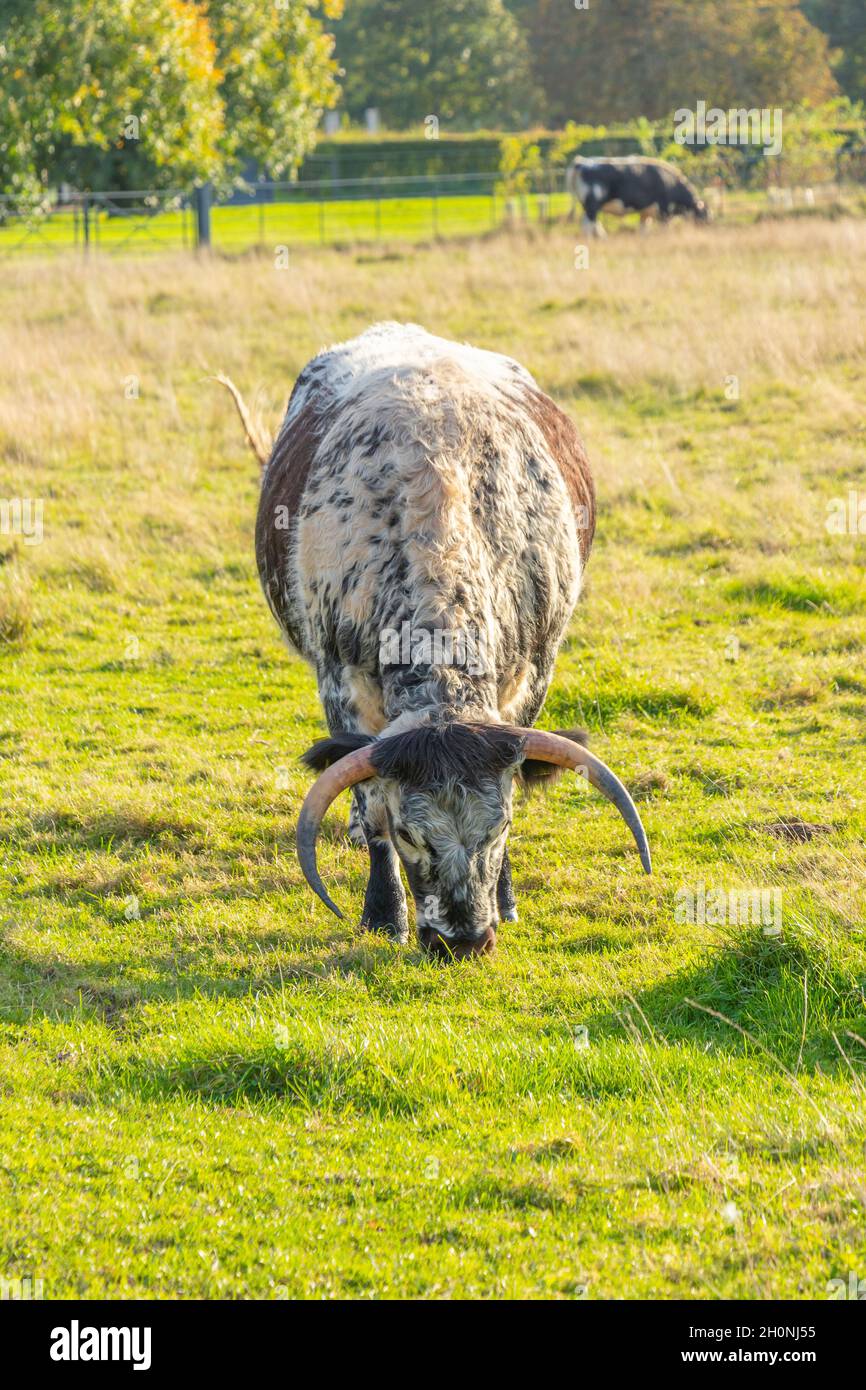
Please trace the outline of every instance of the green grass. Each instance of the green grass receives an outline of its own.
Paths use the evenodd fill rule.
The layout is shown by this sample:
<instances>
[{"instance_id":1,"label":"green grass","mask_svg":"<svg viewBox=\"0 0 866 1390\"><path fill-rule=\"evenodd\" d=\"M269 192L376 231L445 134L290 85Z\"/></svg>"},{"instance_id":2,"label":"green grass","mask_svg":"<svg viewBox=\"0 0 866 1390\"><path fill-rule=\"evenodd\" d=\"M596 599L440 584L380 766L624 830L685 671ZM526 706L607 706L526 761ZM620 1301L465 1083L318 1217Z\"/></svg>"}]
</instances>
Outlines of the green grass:
<instances>
[{"instance_id":1,"label":"green grass","mask_svg":"<svg viewBox=\"0 0 866 1390\"><path fill-rule=\"evenodd\" d=\"M815 1297L863 1263L866 1022L863 540L825 531L826 502L862 483L866 227L858 222L796 224L612 240L577 274L569 233L372 256L309 251L284 275L265 256L234 264L153 259L74 270L36 261L11 268L0 287L0 495L44 497L44 542L0 535L0 1277L42 1277L47 1297ZM296 759L323 728L311 673L283 650L258 588L251 551L257 480L228 404L205 377L228 370L276 424L293 376L316 347L392 315L517 354L581 423L598 478L601 517L584 599L565 641L543 723L580 722L639 799L656 865L646 880L624 826L608 805L573 780L518 809L512 847L522 920L503 927L494 959L449 968L355 932L365 859L344 840L345 805L328 818L321 863L348 920L334 920L305 888L294 854L294 822L307 779ZM678 892L699 888L781 890L782 935L753 922L681 922ZM768 831L786 817L819 827L804 843ZM739 402L724 397L728 374L741 378Z\"/></svg>"},{"instance_id":2,"label":"green grass","mask_svg":"<svg viewBox=\"0 0 866 1390\"><path fill-rule=\"evenodd\" d=\"M210 215L213 249L230 255L260 249L274 255L282 247L400 242L404 244L483 235L519 221L530 227L551 219L563 219L570 209L570 198L564 192L545 197L531 194L509 201L500 189L483 194L439 193L409 197L383 196L379 198L329 197L320 202L297 199L251 206L216 206ZM123 216L93 209L89 217L89 243L94 252L137 256L189 248L195 244L195 219L191 209L160 212L139 203L133 212L124 199L118 204ZM22 252L44 257L45 253L84 249L84 226L81 213L65 210L47 216L14 221L0 227L0 258ZM798 206L787 210L770 210L762 192L737 191L727 194L722 216L733 224L764 218L771 220L840 216L857 204L856 190L850 188L814 210ZM624 218L608 215L601 220L609 230L636 230L640 221L635 214Z\"/></svg>"},{"instance_id":3,"label":"green grass","mask_svg":"<svg viewBox=\"0 0 866 1390\"><path fill-rule=\"evenodd\" d=\"M499 194L366 198L327 198L319 202L299 200L254 206L214 207L211 219L212 242L216 250L234 252L256 247L274 248L282 244L364 242L393 239L408 242L432 238L477 235L502 225L510 215L505 197ZM173 211L112 216L103 211L91 213L89 234L94 250L139 254L180 248L194 244L195 230L192 212ZM41 254L51 250L84 249L84 227L80 216L64 210L47 218L0 226L0 256L20 250ZM544 201L545 215L563 216L571 205L565 193ZM541 215L540 198L531 194L524 199L523 214L535 223Z\"/></svg>"}]
</instances>

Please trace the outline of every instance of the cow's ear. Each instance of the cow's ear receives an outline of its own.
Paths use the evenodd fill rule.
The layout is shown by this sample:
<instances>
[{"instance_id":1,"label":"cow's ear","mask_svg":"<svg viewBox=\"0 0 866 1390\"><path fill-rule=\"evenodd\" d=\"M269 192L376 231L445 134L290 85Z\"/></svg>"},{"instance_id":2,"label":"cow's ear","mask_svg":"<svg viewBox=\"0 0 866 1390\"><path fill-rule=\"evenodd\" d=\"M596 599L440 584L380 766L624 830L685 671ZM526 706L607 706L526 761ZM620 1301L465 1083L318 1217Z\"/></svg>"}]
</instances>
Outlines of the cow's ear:
<instances>
[{"instance_id":1,"label":"cow's ear","mask_svg":"<svg viewBox=\"0 0 866 1390\"><path fill-rule=\"evenodd\" d=\"M538 789L547 790L561 777L565 769L561 766L535 759L525 759L519 769L519 777L526 791L531 792ZM589 741L588 731L580 729L553 731L560 737L566 738L587 747Z\"/></svg>"},{"instance_id":2,"label":"cow's ear","mask_svg":"<svg viewBox=\"0 0 866 1390\"><path fill-rule=\"evenodd\" d=\"M346 755L374 741L374 735L347 731L342 731L330 737L318 740L301 756L301 762L310 769L319 773Z\"/></svg>"}]
</instances>

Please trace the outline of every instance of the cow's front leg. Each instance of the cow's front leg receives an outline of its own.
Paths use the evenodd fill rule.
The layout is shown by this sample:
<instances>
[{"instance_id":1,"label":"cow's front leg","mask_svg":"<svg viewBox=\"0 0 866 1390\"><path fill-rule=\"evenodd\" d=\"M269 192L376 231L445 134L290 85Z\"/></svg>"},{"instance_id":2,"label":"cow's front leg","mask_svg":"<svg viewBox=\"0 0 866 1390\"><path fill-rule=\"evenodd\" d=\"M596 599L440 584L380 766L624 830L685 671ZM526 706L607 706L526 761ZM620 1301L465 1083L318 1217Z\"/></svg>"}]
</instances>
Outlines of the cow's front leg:
<instances>
[{"instance_id":1,"label":"cow's front leg","mask_svg":"<svg viewBox=\"0 0 866 1390\"><path fill-rule=\"evenodd\" d=\"M363 930L383 933L403 945L408 941L409 923L405 892L400 874L399 861L388 834L383 808L377 808L362 789L356 787L355 794L359 817L370 855L370 871L360 925Z\"/></svg>"},{"instance_id":2,"label":"cow's front leg","mask_svg":"<svg viewBox=\"0 0 866 1390\"><path fill-rule=\"evenodd\" d=\"M603 238L606 234L603 227L598 221L598 214L601 206L591 196L584 205L584 214L581 225L584 233L590 237Z\"/></svg>"},{"instance_id":3,"label":"cow's front leg","mask_svg":"<svg viewBox=\"0 0 866 1390\"><path fill-rule=\"evenodd\" d=\"M518 921L518 913L513 885L509 850L506 845L497 886L497 904L499 921L514 922Z\"/></svg>"},{"instance_id":4,"label":"cow's front leg","mask_svg":"<svg viewBox=\"0 0 866 1390\"><path fill-rule=\"evenodd\" d=\"M358 805L357 795L353 794L351 803L347 833L347 837L350 843L357 848L364 849L367 843Z\"/></svg>"}]
</instances>

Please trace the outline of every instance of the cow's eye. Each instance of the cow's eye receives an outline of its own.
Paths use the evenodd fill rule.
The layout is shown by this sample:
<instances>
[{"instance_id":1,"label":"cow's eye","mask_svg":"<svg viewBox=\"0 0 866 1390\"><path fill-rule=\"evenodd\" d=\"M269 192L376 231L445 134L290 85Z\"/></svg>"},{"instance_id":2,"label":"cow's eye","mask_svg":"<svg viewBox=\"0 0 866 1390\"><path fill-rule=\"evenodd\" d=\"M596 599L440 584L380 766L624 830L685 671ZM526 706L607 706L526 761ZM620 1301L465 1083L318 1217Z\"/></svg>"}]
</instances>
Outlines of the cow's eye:
<instances>
[{"instance_id":1,"label":"cow's eye","mask_svg":"<svg viewBox=\"0 0 866 1390\"><path fill-rule=\"evenodd\" d=\"M395 838L399 848L410 858L418 858L420 854L424 852L424 843L420 836L414 837L404 828L395 828Z\"/></svg>"}]
</instances>

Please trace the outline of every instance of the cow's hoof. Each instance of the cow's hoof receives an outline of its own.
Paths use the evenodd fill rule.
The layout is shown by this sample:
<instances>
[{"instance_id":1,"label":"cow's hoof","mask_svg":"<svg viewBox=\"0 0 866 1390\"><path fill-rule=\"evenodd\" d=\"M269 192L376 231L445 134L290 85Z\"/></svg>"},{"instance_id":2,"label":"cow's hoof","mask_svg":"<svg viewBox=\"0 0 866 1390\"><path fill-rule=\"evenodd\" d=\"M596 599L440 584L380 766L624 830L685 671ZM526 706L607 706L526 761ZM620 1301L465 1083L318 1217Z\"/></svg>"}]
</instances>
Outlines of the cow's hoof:
<instances>
[{"instance_id":1,"label":"cow's hoof","mask_svg":"<svg viewBox=\"0 0 866 1390\"><path fill-rule=\"evenodd\" d=\"M506 922L513 923L519 921L519 914L516 906L512 906L500 911L498 919L502 922Z\"/></svg>"},{"instance_id":2,"label":"cow's hoof","mask_svg":"<svg viewBox=\"0 0 866 1390\"><path fill-rule=\"evenodd\" d=\"M419 940L426 953L443 961L452 961L492 953L496 944L496 932L491 926L478 936L473 938L451 938L443 936L439 931L431 927L423 927L419 934Z\"/></svg>"}]
</instances>

